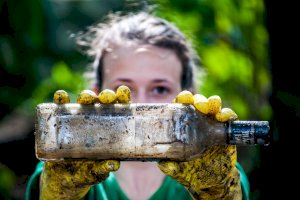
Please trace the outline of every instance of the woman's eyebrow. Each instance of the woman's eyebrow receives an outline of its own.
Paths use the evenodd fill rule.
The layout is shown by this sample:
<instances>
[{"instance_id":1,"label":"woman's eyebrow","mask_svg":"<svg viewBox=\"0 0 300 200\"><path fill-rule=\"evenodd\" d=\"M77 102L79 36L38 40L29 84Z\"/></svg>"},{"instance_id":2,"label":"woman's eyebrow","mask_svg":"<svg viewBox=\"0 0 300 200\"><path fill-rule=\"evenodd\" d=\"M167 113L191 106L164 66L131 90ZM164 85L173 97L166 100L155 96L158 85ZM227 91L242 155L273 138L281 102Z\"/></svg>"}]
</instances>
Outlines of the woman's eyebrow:
<instances>
[{"instance_id":1,"label":"woman's eyebrow","mask_svg":"<svg viewBox=\"0 0 300 200\"><path fill-rule=\"evenodd\" d=\"M117 81L130 83L133 81L131 79L123 78L119 78L115 80Z\"/></svg>"},{"instance_id":2,"label":"woman's eyebrow","mask_svg":"<svg viewBox=\"0 0 300 200\"><path fill-rule=\"evenodd\" d=\"M151 82L157 83L166 82L171 82L166 79L155 79Z\"/></svg>"}]
</instances>

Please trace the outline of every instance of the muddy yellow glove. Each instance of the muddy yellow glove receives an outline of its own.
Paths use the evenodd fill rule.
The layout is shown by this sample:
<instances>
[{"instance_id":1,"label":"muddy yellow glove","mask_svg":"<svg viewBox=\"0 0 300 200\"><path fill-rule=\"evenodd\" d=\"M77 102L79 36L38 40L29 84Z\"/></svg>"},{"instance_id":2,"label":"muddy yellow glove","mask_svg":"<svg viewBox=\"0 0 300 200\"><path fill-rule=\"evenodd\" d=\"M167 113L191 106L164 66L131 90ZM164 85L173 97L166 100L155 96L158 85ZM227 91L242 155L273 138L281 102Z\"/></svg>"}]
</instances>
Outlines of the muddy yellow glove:
<instances>
[{"instance_id":1,"label":"muddy yellow glove","mask_svg":"<svg viewBox=\"0 0 300 200\"><path fill-rule=\"evenodd\" d=\"M218 146L214 146L207 149L199 158L186 162L160 161L157 166L166 174L170 176L185 186L190 192L195 199L204 199L208 200L213 199L228 199L233 200L242 199L242 190L241 190L239 174L235 166L237 160L236 147L233 145L222 145ZM217 121L225 122L229 120L234 120L238 117L231 109L227 108L221 109L221 100L219 96L210 96L208 99L202 95L198 94L194 95L188 91L182 91L173 102L187 104L192 104L198 111L216 118Z\"/></svg>"},{"instance_id":2,"label":"muddy yellow glove","mask_svg":"<svg viewBox=\"0 0 300 200\"><path fill-rule=\"evenodd\" d=\"M118 170L120 166L120 162L115 160L96 161L84 160L80 160L76 161L72 160L63 160L65 161L53 162L49 161L45 162L44 168L41 177L41 186L40 199L47 200L56 199L54 200L70 199L74 200L83 198L87 193L92 185L104 181L108 176L109 172ZM93 91L85 90L80 93L77 99L77 103L84 104L93 104L97 102L108 104L113 103L117 101L121 103L128 103L130 100L130 91L128 87L124 86L120 86L116 93L110 90L104 90L97 96ZM62 90L57 90L54 95L54 103L60 104L69 103L70 101L68 94Z\"/></svg>"}]
</instances>

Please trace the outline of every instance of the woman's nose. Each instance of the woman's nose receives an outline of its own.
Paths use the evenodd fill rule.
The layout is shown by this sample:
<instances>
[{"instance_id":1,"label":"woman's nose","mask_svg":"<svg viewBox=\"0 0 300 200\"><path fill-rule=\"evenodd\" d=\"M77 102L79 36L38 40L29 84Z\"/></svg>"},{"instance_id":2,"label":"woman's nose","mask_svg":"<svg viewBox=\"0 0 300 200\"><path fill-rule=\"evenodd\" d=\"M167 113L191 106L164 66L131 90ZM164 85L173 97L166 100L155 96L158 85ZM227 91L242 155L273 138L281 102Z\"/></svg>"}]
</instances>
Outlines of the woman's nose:
<instances>
[{"instance_id":1,"label":"woman's nose","mask_svg":"<svg viewBox=\"0 0 300 200\"><path fill-rule=\"evenodd\" d=\"M149 97L148 99L147 96L147 95L145 91L143 90L138 90L140 91L136 91L132 92L132 94L131 98L133 103L149 103L150 101Z\"/></svg>"}]
</instances>

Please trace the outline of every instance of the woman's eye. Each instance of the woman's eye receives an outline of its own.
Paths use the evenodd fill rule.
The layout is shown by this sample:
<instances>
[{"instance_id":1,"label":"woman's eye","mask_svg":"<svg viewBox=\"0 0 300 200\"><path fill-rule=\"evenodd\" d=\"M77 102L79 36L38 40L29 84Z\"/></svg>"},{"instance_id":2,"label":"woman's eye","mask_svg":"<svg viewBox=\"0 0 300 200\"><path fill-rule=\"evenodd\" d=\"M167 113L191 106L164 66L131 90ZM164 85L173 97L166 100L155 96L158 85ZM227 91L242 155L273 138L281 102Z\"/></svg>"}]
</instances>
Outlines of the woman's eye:
<instances>
[{"instance_id":1,"label":"woman's eye","mask_svg":"<svg viewBox=\"0 0 300 200\"><path fill-rule=\"evenodd\" d=\"M169 88L162 86L157 86L159 87L155 87L152 91L154 94L155 95L162 95L169 94L170 90Z\"/></svg>"}]
</instances>

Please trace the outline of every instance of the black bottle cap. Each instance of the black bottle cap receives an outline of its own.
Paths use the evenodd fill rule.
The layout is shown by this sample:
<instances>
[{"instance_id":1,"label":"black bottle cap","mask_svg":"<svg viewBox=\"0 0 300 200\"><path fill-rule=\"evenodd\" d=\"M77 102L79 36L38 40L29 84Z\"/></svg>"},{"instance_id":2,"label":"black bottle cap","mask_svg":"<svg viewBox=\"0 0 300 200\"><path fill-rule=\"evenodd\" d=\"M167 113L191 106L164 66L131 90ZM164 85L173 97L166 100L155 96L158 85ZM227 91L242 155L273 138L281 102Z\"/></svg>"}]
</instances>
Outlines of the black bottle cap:
<instances>
[{"instance_id":1,"label":"black bottle cap","mask_svg":"<svg viewBox=\"0 0 300 200\"><path fill-rule=\"evenodd\" d=\"M247 145L256 144L263 145L267 146L270 142L270 136L269 129L270 131L269 122L267 121L231 121L233 122L229 122L226 126L226 131L228 134L228 141L226 141L230 144L241 145Z\"/></svg>"}]
</instances>

